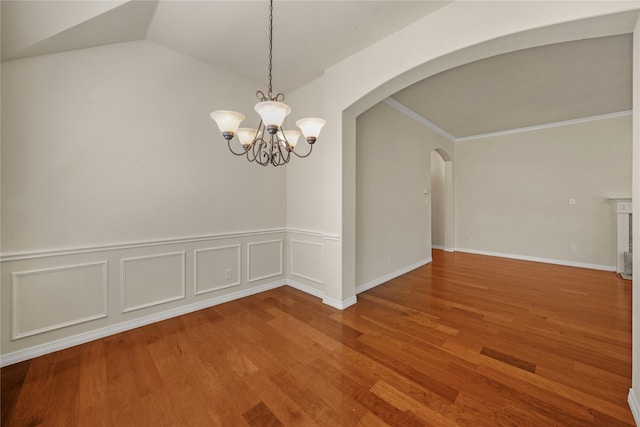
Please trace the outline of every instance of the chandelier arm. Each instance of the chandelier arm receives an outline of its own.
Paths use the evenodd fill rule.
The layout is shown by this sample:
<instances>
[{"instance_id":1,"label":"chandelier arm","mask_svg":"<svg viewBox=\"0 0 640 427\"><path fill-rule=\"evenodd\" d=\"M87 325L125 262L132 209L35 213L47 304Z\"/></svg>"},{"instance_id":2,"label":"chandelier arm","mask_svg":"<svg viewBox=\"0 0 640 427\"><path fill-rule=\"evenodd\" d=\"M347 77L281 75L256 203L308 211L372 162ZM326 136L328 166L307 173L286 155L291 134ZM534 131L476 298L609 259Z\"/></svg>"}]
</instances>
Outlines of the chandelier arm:
<instances>
[{"instance_id":1,"label":"chandelier arm","mask_svg":"<svg viewBox=\"0 0 640 427\"><path fill-rule=\"evenodd\" d=\"M284 140L279 139L276 135L275 140L275 149L277 149L277 152L275 153L271 162L274 166L278 166L282 165L286 163L284 160L285 160L284 156L282 153L282 147L281 142ZM278 161L276 163L276 157Z\"/></svg>"},{"instance_id":2,"label":"chandelier arm","mask_svg":"<svg viewBox=\"0 0 640 427\"><path fill-rule=\"evenodd\" d=\"M286 151L286 158L285 156L283 163L281 164L285 164L288 163L290 159L290 155L291 151L287 150Z\"/></svg>"},{"instance_id":3,"label":"chandelier arm","mask_svg":"<svg viewBox=\"0 0 640 427\"><path fill-rule=\"evenodd\" d=\"M270 161L270 157L268 152L266 150L268 143L262 138L260 138L257 148L253 153L257 163L263 166L268 165Z\"/></svg>"},{"instance_id":4,"label":"chandelier arm","mask_svg":"<svg viewBox=\"0 0 640 427\"><path fill-rule=\"evenodd\" d=\"M309 145L309 149L308 153L307 153L303 155L298 154L294 149L293 152L296 156L300 158L304 158L308 157L311 153L313 148L313 144L307 144Z\"/></svg>"},{"instance_id":5,"label":"chandelier arm","mask_svg":"<svg viewBox=\"0 0 640 427\"><path fill-rule=\"evenodd\" d=\"M247 153L250 149L250 147L249 147L245 150L239 153L234 151L231 146L231 140L227 140L229 149L234 155L239 156L246 155Z\"/></svg>"},{"instance_id":6,"label":"chandelier arm","mask_svg":"<svg viewBox=\"0 0 640 427\"><path fill-rule=\"evenodd\" d=\"M263 102L268 100L268 99L264 94L262 91L258 90L256 93L256 97L257 97L259 101Z\"/></svg>"}]
</instances>

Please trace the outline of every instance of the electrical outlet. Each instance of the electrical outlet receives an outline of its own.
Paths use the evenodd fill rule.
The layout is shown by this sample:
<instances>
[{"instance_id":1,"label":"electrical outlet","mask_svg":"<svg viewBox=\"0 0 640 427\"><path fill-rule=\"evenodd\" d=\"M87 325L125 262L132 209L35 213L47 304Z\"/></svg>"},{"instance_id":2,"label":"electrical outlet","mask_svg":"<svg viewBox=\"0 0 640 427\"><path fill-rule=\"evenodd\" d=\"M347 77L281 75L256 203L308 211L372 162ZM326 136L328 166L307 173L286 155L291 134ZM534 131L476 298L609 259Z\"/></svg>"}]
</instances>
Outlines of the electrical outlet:
<instances>
[{"instance_id":1,"label":"electrical outlet","mask_svg":"<svg viewBox=\"0 0 640 427\"><path fill-rule=\"evenodd\" d=\"M232 273L230 268L229 268L225 270L225 279L231 279L232 277Z\"/></svg>"},{"instance_id":2,"label":"electrical outlet","mask_svg":"<svg viewBox=\"0 0 640 427\"><path fill-rule=\"evenodd\" d=\"M576 246L575 244L571 244L570 246L569 244L569 252L576 252Z\"/></svg>"},{"instance_id":3,"label":"electrical outlet","mask_svg":"<svg viewBox=\"0 0 640 427\"><path fill-rule=\"evenodd\" d=\"M388 256L387 261L388 259L388 263L391 263L392 259L392 256L389 252Z\"/></svg>"},{"instance_id":4,"label":"electrical outlet","mask_svg":"<svg viewBox=\"0 0 640 427\"><path fill-rule=\"evenodd\" d=\"M473 242L473 239L471 234L469 233L467 237L468 242Z\"/></svg>"}]
</instances>

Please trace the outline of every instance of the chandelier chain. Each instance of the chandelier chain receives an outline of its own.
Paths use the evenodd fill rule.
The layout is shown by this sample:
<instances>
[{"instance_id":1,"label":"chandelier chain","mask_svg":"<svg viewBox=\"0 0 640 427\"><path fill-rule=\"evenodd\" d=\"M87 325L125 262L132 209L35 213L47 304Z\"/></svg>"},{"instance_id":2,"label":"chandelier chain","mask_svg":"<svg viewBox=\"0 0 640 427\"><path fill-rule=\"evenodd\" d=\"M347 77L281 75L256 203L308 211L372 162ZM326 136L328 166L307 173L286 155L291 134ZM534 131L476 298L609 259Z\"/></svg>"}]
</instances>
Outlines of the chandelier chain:
<instances>
[{"instance_id":1,"label":"chandelier chain","mask_svg":"<svg viewBox=\"0 0 640 427\"><path fill-rule=\"evenodd\" d=\"M309 156L318 135L325 121L318 118L308 118L300 119L296 123L302 131L282 130L282 124L285 117L291 112L291 108L284 103L285 94L281 93L273 94L272 78L273 48L273 0L269 1L268 78L268 90L267 97L260 89L255 93L260 102L254 107L260 116L260 120L257 129L240 128L240 123L246 118L243 114L231 111L223 110L211 112L211 118L216 122L232 153L238 156L245 156L249 162L255 162L263 166L271 165L276 166L287 164L291 157L291 153L302 158ZM303 133L309 146L307 154L299 154L295 149L297 140ZM242 148L238 153L231 147L231 141L237 133Z\"/></svg>"},{"instance_id":2,"label":"chandelier chain","mask_svg":"<svg viewBox=\"0 0 640 427\"><path fill-rule=\"evenodd\" d=\"M268 94L269 98L272 98L272 61L273 39L273 0L270 0L269 15L269 58L268 56L269 62L269 68L268 66L269 74L269 81Z\"/></svg>"}]
</instances>

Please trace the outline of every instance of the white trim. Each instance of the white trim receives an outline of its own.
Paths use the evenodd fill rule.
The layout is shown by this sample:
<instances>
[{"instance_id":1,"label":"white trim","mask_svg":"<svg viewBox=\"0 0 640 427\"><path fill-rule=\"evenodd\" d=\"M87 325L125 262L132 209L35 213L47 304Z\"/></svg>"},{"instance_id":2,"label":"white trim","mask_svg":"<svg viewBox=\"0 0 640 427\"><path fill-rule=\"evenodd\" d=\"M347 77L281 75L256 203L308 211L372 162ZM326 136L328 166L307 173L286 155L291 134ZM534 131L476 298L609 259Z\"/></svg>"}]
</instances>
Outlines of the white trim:
<instances>
[{"instance_id":1,"label":"white trim","mask_svg":"<svg viewBox=\"0 0 640 427\"><path fill-rule=\"evenodd\" d=\"M322 238L325 234L319 231L307 230L295 228L289 228L288 227L287 232L298 234L301 234L311 236Z\"/></svg>"},{"instance_id":2,"label":"white trim","mask_svg":"<svg viewBox=\"0 0 640 427\"><path fill-rule=\"evenodd\" d=\"M327 234L320 231L308 230L293 228L278 228L276 229L267 229L246 231L242 232L222 233L210 235L194 236L142 241L127 242L110 244L91 246L83 246L55 249L4 253L0 254L0 262L5 262L71 255L110 251L167 245L182 244L213 240L230 239L292 232L291 233L307 235L329 240L333 240L337 241L341 240L341 235Z\"/></svg>"},{"instance_id":3,"label":"white trim","mask_svg":"<svg viewBox=\"0 0 640 427\"><path fill-rule=\"evenodd\" d=\"M297 228L288 228L285 230L289 233L301 234L311 236L318 237L323 239L332 240L341 240L341 235L327 234L319 231L299 229Z\"/></svg>"},{"instance_id":4,"label":"white trim","mask_svg":"<svg viewBox=\"0 0 640 427\"><path fill-rule=\"evenodd\" d=\"M311 246L316 246L320 248L320 271L322 272L324 267L323 260L323 244L314 242L302 241L303 240L290 239L289 262L289 268L290 274L301 278L316 282L316 283L323 284L323 280L321 278L317 278L305 275L294 271L295 269L294 256L293 258L294 250L294 244L299 244Z\"/></svg>"},{"instance_id":5,"label":"white trim","mask_svg":"<svg viewBox=\"0 0 640 427\"><path fill-rule=\"evenodd\" d=\"M399 102L392 98L388 97L384 99L385 103L400 112L424 125L428 127L435 132L448 139L449 141L454 142L456 141L456 137L452 135L443 129L433 123L424 117L415 112Z\"/></svg>"},{"instance_id":6,"label":"white trim","mask_svg":"<svg viewBox=\"0 0 640 427\"><path fill-rule=\"evenodd\" d=\"M338 300L325 296L323 297L322 301L323 303L339 310L343 310L357 303L357 298L355 295L343 301Z\"/></svg>"},{"instance_id":7,"label":"white trim","mask_svg":"<svg viewBox=\"0 0 640 427\"><path fill-rule=\"evenodd\" d=\"M513 259L537 262L558 265L591 269L598 270L615 272L615 266L602 265L554 259L545 258L511 254L463 248L456 248L456 251L467 253L499 257Z\"/></svg>"},{"instance_id":8,"label":"white trim","mask_svg":"<svg viewBox=\"0 0 640 427\"><path fill-rule=\"evenodd\" d=\"M61 339L19 350L0 356L0 368L16 363L81 344L129 330L210 307L280 287L286 284L285 280L278 281L235 292L210 299L152 314L131 320L108 326Z\"/></svg>"},{"instance_id":9,"label":"white trim","mask_svg":"<svg viewBox=\"0 0 640 427\"><path fill-rule=\"evenodd\" d=\"M301 283L290 279L286 279L286 285L301 291L318 298L324 298L324 292L321 290Z\"/></svg>"},{"instance_id":10,"label":"white trim","mask_svg":"<svg viewBox=\"0 0 640 427\"><path fill-rule=\"evenodd\" d=\"M179 300L186 298L186 251L178 251L169 253L155 254L137 257L125 258L121 258L121 313L125 313L166 303ZM175 256L180 256L181 260L181 295L176 295L163 299L128 307L125 300L126 276L126 263L165 257L173 257Z\"/></svg>"},{"instance_id":11,"label":"white trim","mask_svg":"<svg viewBox=\"0 0 640 427\"><path fill-rule=\"evenodd\" d=\"M427 258L418 262L402 268L393 272L356 287L356 294L358 294L373 288L418 268L432 262L432 257Z\"/></svg>"},{"instance_id":12,"label":"white trim","mask_svg":"<svg viewBox=\"0 0 640 427\"><path fill-rule=\"evenodd\" d=\"M432 249L445 250L445 247L442 245L432 245L434 244L431 245Z\"/></svg>"},{"instance_id":13,"label":"white trim","mask_svg":"<svg viewBox=\"0 0 640 427\"><path fill-rule=\"evenodd\" d=\"M12 310L11 340L15 340L50 331L107 317L108 315L108 260L95 262L71 265L16 272L11 272ZM19 303L18 299L19 295L19 289L17 281L20 277L40 274L53 272L70 270L96 266L102 267L102 294L103 300L102 313L97 313L93 315L56 324L34 330L19 333Z\"/></svg>"},{"instance_id":14,"label":"white trim","mask_svg":"<svg viewBox=\"0 0 640 427\"><path fill-rule=\"evenodd\" d=\"M165 245L190 243L210 240L214 240L236 238L283 233L287 232L286 228L268 229L228 233L223 233L211 235L195 236L132 242L69 248L35 251L30 251L7 253L0 254L0 262L15 261L20 260L70 255L107 251L149 247Z\"/></svg>"},{"instance_id":15,"label":"white trim","mask_svg":"<svg viewBox=\"0 0 640 427\"><path fill-rule=\"evenodd\" d=\"M491 137L507 135L557 127L584 123L601 120L632 115L632 110L627 110L619 112L605 114L574 119L544 124L506 130L482 134L472 135L464 137L456 137L419 114L405 106L393 98L388 97L384 99L385 103L400 112L422 124L451 141L457 143L481 139Z\"/></svg>"},{"instance_id":16,"label":"white trim","mask_svg":"<svg viewBox=\"0 0 640 427\"><path fill-rule=\"evenodd\" d=\"M251 242L247 244L247 283L283 275L284 271L283 263L284 265L283 246L283 239L277 239L275 240L264 241L256 242ZM251 277L251 247L262 245L271 244L273 243L279 243L280 248L279 252L280 256L280 270L276 273L272 273L257 277Z\"/></svg>"},{"instance_id":17,"label":"white trim","mask_svg":"<svg viewBox=\"0 0 640 427\"><path fill-rule=\"evenodd\" d=\"M242 256L240 243L233 245L229 245L225 246L196 249L193 251L194 265L194 281L194 294L196 296L215 291L241 285L242 276L241 273L241 258ZM198 289L199 280L198 273L198 257L199 253L208 252L213 252L226 249L233 249L237 249L237 261L236 272L238 277L236 281L234 282L202 290Z\"/></svg>"},{"instance_id":18,"label":"white trim","mask_svg":"<svg viewBox=\"0 0 640 427\"><path fill-rule=\"evenodd\" d=\"M341 236L339 235L335 235L323 234L322 237L323 239L328 240L340 241L341 240Z\"/></svg>"},{"instance_id":19,"label":"white trim","mask_svg":"<svg viewBox=\"0 0 640 427\"><path fill-rule=\"evenodd\" d=\"M633 388L629 388L628 400L629 406L633 416L635 422L637 426L640 426L640 408L638 400L635 395Z\"/></svg>"},{"instance_id":20,"label":"white trim","mask_svg":"<svg viewBox=\"0 0 640 427\"><path fill-rule=\"evenodd\" d=\"M507 135L551 128L584 123L601 120L619 117L628 116L632 114L631 110L618 112L587 117L563 121L532 126L501 131L458 138L454 139L456 143L486 138L491 137Z\"/></svg>"}]
</instances>

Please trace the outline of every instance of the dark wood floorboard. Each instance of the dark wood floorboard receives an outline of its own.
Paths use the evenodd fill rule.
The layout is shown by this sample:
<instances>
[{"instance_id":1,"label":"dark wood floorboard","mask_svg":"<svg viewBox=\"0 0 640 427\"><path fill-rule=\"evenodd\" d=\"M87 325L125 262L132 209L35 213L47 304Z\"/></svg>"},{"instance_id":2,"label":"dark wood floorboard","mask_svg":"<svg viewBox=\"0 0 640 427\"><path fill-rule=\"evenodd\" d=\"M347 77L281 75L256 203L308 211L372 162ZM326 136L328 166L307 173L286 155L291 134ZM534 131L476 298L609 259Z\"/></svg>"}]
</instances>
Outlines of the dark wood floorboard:
<instances>
[{"instance_id":1,"label":"dark wood floorboard","mask_svg":"<svg viewBox=\"0 0 640 427\"><path fill-rule=\"evenodd\" d=\"M289 287L284 287L101 339L1 369L2 426L365 426L634 426L627 399L631 375L631 282L620 279L614 273L468 254L433 251L434 262L359 295L357 304L341 312L323 304L320 300Z\"/></svg>"}]
</instances>

